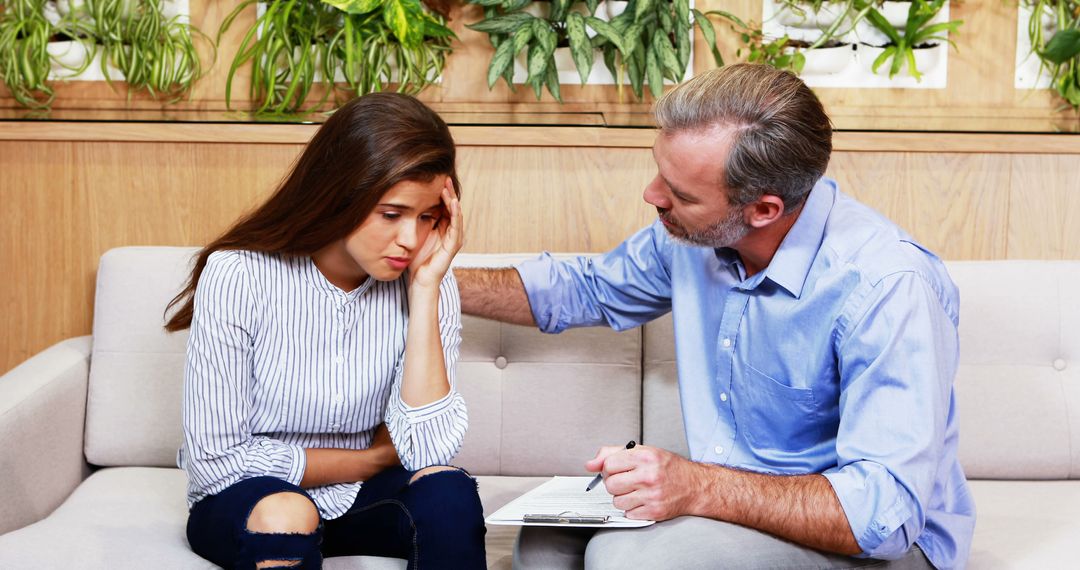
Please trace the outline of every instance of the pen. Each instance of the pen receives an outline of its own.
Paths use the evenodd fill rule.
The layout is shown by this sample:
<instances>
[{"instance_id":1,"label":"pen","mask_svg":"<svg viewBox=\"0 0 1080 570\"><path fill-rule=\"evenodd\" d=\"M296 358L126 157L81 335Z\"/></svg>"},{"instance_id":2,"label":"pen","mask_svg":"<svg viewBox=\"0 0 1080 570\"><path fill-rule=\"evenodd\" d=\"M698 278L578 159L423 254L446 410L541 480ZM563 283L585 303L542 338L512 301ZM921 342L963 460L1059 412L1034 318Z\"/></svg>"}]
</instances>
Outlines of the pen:
<instances>
[{"instance_id":1,"label":"pen","mask_svg":"<svg viewBox=\"0 0 1080 570\"><path fill-rule=\"evenodd\" d=\"M602 473L598 473L589 483L586 488L586 492L591 491L602 479ZM634 448L636 444L635 441L631 440L626 444L625 449L630 449Z\"/></svg>"}]
</instances>

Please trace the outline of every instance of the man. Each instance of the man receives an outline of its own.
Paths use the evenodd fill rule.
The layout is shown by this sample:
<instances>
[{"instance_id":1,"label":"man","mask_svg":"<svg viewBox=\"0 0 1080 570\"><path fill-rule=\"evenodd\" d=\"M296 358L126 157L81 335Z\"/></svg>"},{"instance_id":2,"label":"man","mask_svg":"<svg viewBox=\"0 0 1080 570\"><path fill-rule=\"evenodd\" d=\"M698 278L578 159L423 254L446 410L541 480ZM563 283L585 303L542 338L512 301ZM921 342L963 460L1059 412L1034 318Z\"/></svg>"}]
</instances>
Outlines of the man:
<instances>
[{"instance_id":1,"label":"man","mask_svg":"<svg viewBox=\"0 0 1080 570\"><path fill-rule=\"evenodd\" d=\"M816 96L796 76L764 66L734 65L705 73L667 93L655 106L659 133L652 149L659 173L644 190L644 200L657 208L659 219L604 256L558 263L546 255L509 270L458 270L464 312L559 332L573 326L605 325L622 330L673 312L679 383L690 459L650 446L603 448L585 467L602 473L615 505L630 517L662 521L645 529L587 532L534 527L522 529L514 560L527 567L586 566L658 568L714 567L823 568L830 567L959 568L965 565L974 525L974 504L957 457L957 420L952 384L958 361L958 295L940 260L883 217L838 191L835 182L823 178L831 150L831 124Z\"/></svg>"}]
</instances>

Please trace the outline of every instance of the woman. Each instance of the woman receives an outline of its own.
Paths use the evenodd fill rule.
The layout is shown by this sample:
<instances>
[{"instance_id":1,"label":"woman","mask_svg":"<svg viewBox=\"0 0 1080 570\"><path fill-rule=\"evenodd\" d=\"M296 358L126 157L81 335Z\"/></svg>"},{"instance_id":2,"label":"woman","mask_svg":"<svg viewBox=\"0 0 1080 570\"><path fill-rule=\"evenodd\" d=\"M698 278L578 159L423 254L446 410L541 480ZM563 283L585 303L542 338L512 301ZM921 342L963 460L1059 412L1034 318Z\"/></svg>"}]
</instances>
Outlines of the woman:
<instances>
[{"instance_id":1,"label":"woman","mask_svg":"<svg viewBox=\"0 0 1080 570\"><path fill-rule=\"evenodd\" d=\"M194 552L226 568L319 567L323 556L366 554L407 558L411 567L484 568L483 519L475 481L461 470L445 466L459 449L467 426L466 408L454 382L460 339L460 304L449 262L461 247L463 222L457 191L454 144L446 124L422 103L401 94L371 94L346 103L319 129L286 179L268 201L199 253L187 288L169 305L178 308L165 327L172 332L190 327L185 374L183 420L185 437L177 462L189 475L187 536Z\"/></svg>"}]
</instances>

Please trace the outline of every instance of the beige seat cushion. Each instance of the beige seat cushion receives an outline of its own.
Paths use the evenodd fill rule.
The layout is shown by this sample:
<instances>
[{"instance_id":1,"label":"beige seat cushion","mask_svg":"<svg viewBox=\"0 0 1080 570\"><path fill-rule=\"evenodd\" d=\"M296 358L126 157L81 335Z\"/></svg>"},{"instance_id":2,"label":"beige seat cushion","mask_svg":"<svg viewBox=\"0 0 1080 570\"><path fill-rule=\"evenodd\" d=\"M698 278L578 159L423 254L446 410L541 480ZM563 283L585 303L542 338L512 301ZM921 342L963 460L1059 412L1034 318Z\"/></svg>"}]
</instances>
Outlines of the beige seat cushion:
<instances>
[{"instance_id":1,"label":"beige seat cushion","mask_svg":"<svg viewBox=\"0 0 1080 570\"><path fill-rule=\"evenodd\" d=\"M976 530L968 567L972 570L1001 569L1039 569L1062 568L1076 565L1067 561L1076 559L1076 545L1080 535L1080 481L1002 481L980 480L970 482L977 506Z\"/></svg>"},{"instance_id":2,"label":"beige seat cushion","mask_svg":"<svg viewBox=\"0 0 1080 570\"><path fill-rule=\"evenodd\" d=\"M175 570L210 569L217 567L192 553L185 537L187 510L185 499L186 475L177 468L109 468L96 472L83 483L63 505L47 518L25 528L0 536L0 568L7 570L28 570L80 568L99 568ZM481 477L478 482L487 515L524 491L541 484L546 478L512 477ZM509 568L517 527L495 527L489 529L487 542L489 567ZM326 569L405 569L405 561L378 557L342 557L326 559Z\"/></svg>"}]
</instances>

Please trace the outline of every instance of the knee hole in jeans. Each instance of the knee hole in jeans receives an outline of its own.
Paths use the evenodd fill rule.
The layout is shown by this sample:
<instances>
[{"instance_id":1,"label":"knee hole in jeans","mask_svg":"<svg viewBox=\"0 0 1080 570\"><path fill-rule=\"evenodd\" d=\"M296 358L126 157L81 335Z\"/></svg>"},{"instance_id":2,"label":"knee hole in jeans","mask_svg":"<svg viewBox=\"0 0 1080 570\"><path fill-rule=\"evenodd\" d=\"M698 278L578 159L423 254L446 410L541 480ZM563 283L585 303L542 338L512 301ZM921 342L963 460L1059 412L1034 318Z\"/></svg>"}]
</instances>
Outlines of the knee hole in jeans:
<instances>
[{"instance_id":1,"label":"knee hole in jeans","mask_svg":"<svg viewBox=\"0 0 1080 570\"><path fill-rule=\"evenodd\" d=\"M258 501L248 517L246 524L247 530L254 533L275 534L314 534L318 528L320 520L318 511L311 499L300 493L286 491L270 494Z\"/></svg>"},{"instance_id":2,"label":"knee hole in jeans","mask_svg":"<svg viewBox=\"0 0 1080 570\"><path fill-rule=\"evenodd\" d=\"M459 468L450 466L431 466L418 471L410 478L409 483L410 485L422 478L432 474L443 472L457 472L468 475L465 471Z\"/></svg>"}]
</instances>

